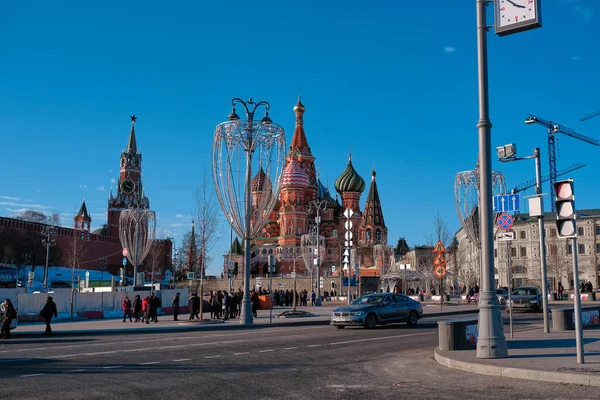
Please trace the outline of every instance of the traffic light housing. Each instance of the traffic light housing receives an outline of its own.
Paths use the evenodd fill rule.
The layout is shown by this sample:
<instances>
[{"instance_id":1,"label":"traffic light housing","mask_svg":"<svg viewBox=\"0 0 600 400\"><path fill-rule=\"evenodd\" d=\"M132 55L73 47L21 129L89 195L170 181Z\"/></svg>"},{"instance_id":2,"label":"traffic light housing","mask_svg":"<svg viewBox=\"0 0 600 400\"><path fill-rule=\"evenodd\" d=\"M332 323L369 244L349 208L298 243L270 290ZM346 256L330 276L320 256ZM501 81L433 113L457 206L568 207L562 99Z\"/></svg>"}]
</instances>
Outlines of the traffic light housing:
<instances>
[{"instance_id":1,"label":"traffic light housing","mask_svg":"<svg viewBox=\"0 0 600 400\"><path fill-rule=\"evenodd\" d=\"M574 186L572 178L567 180L559 181L554 183L554 189L556 194L555 205L557 216L556 225L558 237L563 238L572 238L577 236L576 216L574 198Z\"/></svg>"}]
</instances>

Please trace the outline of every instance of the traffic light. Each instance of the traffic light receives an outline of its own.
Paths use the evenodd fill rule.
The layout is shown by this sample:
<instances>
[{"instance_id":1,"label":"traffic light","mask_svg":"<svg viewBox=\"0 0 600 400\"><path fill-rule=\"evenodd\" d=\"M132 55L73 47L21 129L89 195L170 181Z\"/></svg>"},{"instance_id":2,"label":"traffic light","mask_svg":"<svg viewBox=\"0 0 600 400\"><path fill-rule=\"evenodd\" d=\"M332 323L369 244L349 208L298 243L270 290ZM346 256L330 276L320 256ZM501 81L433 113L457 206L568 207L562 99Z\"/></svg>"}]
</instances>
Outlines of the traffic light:
<instances>
[{"instance_id":1,"label":"traffic light","mask_svg":"<svg viewBox=\"0 0 600 400\"><path fill-rule=\"evenodd\" d=\"M558 237L565 238L572 238L577 236L576 217L574 201L574 186L572 178L567 180L559 181L554 183L554 187L556 195L555 204L557 215L556 225Z\"/></svg>"}]
</instances>

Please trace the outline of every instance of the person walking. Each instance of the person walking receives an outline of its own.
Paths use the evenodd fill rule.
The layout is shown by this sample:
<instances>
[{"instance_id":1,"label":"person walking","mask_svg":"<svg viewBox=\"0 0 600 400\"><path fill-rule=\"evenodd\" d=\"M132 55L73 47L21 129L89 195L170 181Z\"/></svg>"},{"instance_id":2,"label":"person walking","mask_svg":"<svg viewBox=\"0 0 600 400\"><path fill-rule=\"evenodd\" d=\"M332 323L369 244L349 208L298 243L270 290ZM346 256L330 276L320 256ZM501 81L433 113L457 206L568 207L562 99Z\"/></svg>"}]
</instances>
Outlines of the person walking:
<instances>
[{"instance_id":1,"label":"person walking","mask_svg":"<svg viewBox=\"0 0 600 400\"><path fill-rule=\"evenodd\" d=\"M559 282L558 285L558 300L562 300L563 298L563 294L564 288L561 282Z\"/></svg>"},{"instance_id":2,"label":"person walking","mask_svg":"<svg viewBox=\"0 0 600 400\"><path fill-rule=\"evenodd\" d=\"M147 296L142 300L142 313L143 311L142 323L150 324L149 323L150 301L150 298L151 297Z\"/></svg>"},{"instance_id":3,"label":"person walking","mask_svg":"<svg viewBox=\"0 0 600 400\"><path fill-rule=\"evenodd\" d=\"M158 322L157 316L158 308L160 308L160 302L158 298L159 297L156 297L155 293L152 292L149 299L149 315L150 319L156 323Z\"/></svg>"},{"instance_id":4,"label":"person walking","mask_svg":"<svg viewBox=\"0 0 600 400\"><path fill-rule=\"evenodd\" d=\"M140 320L140 314L142 311L142 301L140 297L140 295L136 295L134 299L133 306L133 310L135 318L135 322L139 322ZM143 321L143 316L142 318L142 323Z\"/></svg>"},{"instance_id":5,"label":"person walking","mask_svg":"<svg viewBox=\"0 0 600 400\"><path fill-rule=\"evenodd\" d=\"M132 306L131 300L126 296L122 303L123 317L123 322L126 322L126 318L129 317L129 321L132 322L131 312Z\"/></svg>"},{"instance_id":6,"label":"person walking","mask_svg":"<svg viewBox=\"0 0 600 400\"><path fill-rule=\"evenodd\" d=\"M252 314L254 318L257 318L257 311L259 308L259 298L258 293L254 290L252 290L251 293L251 304Z\"/></svg>"},{"instance_id":7,"label":"person walking","mask_svg":"<svg viewBox=\"0 0 600 400\"><path fill-rule=\"evenodd\" d=\"M316 304L316 295L314 291L312 291L311 298L311 306L315 306Z\"/></svg>"},{"instance_id":8,"label":"person walking","mask_svg":"<svg viewBox=\"0 0 600 400\"><path fill-rule=\"evenodd\" d=\"M46 326L45 333L46 336L52 336L51 322L52 318L57 316L57 309L56 305L51 296L48 296L47 301L43 309L41 310L40 315L44 318Z\"/></svg>"},{"instance_id":9,"label":"person walking","mask_svg":"<svg viewBox=\"0 0 600 400\"><path fill-rule=\"evenodd\" d=\"M193 320L195 316L197 313L195 308L196 306L196 301L197 297L195 292L192 292L190 296L189 297L189 309L190 313L189 320Z\"/></svg>"},{"instance_id":10,"label":"person walking","mask_svg":"<svg viewBox=\"0 0 600 400\"><path fill-rule=\"evenodd\" d=\"M178 321L179 310L180 306L180 294L178 291L174 296L172 301L173 315L174 321Z\"/></svg>"},{"instance_id":11,"label":"person walking","mask_svg":"<svg viewBox=\"0 0 600 400\"><path fill-rule=\"evenodd\" d=\"M0 331L0 339L10 339L11 335L10 330L11 321L17 317L17 313L15 308L10 299L6 299L1 305L2 319L2 323Z\"/></svg>"}]
</instances>

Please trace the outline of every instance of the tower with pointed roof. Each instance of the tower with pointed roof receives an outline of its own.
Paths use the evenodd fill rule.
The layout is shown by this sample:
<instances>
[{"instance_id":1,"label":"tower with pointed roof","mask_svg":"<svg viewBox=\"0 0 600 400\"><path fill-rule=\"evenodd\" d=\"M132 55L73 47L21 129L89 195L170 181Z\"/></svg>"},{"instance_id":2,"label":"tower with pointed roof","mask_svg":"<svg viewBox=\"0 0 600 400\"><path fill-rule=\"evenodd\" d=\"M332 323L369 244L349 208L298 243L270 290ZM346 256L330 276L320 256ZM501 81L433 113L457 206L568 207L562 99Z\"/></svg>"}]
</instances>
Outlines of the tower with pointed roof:
<instances>
[{"instance_id":1,"label":"tower with pointed roof","mask_svg":"<svg viewBox=\"0 0 600 400\"><path fill-rule=\"evenodd\" d=\"M385 224L381 204L377 187L375 169L372 172L372 179L365 206L359 231L359 241L365 245L378 244L383 244L387 243L387 228Z\"/></svg>"},{"instance_id":2,"label":"tower with pointed roof","mask_svg":"<svg viewBox=\"0 0 600 400\"><path fill-rule=\"evenodd\" d=\"M141 175L142 154L138 150L135 131L135 125L137 118L133 114L131 117L131 128L126 149L121 153L120 166L120 172L115 195L112 189L109 196L107 218L108 216L107 231L107 235L116 237L119 237L119 219L121 211L128 208L149 208L149 201L143 190Z\"/></svg>"},{"instance_id":3,"label":"tower with pointed roof","mask_svg":"<svg viewBox=\"0 0 600 400\"><path fill-rule=\"evenodd\" d=\"M91 219L86 206L85 200L84 200L77 215L74 218L74 229L78 231L88 232L90 231Z\"/></svg>"},{"instance_id":4,"label":"tower with pointed roof","mask_svg":"<svg viewBox=\"0 0 600 400\"><path fill-rule=\"evenodd\" d=\"M199 254L196 242L195 227L194 220L192 220L192 227L190 237L189 245L187 251L187 267L190 272L195 272L197 266L202 265L201 261L199 258ZM200 271L201 273L204 271Z\"/></svg>"},{"instance_id":5,"label":"tower with pointed roof","mask_svg":"<svg viewBox=\"0 0 600 400\"><path fill-rule=\"evenodd\" d=\"M295 114L295 127L288 154L286 158L286 163L289 163L293 158L298 163L300 167L306 174L308 176L309 184L307 188L308 200L309 201L316 199L318 190L317 185L316 170L314 162L315 158L312 153L307 140L304 128L304 122L303 117L306 109L301 100L299 95L298 97L298 101L293 110Z\"/></svg>"}]
</instances>

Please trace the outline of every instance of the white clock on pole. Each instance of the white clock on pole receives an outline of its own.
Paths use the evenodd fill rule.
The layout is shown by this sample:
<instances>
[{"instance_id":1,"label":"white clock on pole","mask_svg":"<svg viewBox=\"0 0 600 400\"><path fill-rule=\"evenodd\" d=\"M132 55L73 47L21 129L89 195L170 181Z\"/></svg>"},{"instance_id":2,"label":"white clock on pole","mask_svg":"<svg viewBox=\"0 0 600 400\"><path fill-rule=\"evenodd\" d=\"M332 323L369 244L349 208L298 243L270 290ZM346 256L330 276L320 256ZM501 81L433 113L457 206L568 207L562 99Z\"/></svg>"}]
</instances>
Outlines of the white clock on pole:
<instances>
[{"instance_id":1,"label":"white clock on pole","mask_svg":"<svg viewBox=\"0 0 600 400\"><path fill-rule=\"evenodd\" d=\"M541 27L541 0L494 0L495 10L495 31L497 35L502 36L520 32L536 28Z\"/></svg>"}]
</instances>

